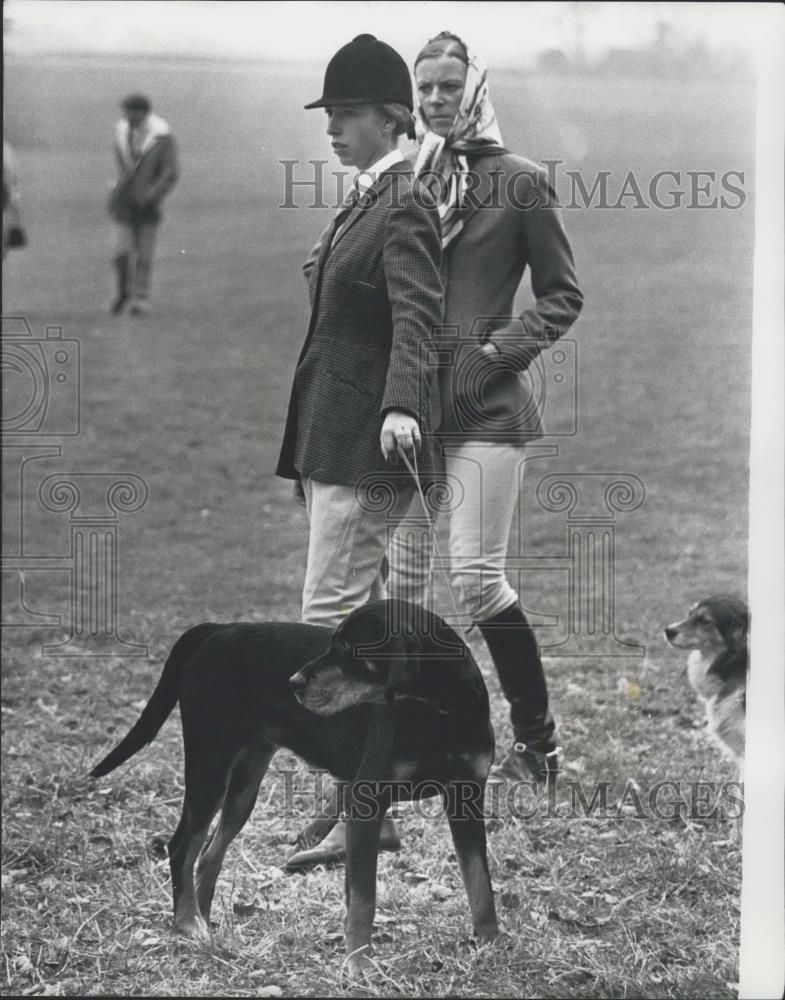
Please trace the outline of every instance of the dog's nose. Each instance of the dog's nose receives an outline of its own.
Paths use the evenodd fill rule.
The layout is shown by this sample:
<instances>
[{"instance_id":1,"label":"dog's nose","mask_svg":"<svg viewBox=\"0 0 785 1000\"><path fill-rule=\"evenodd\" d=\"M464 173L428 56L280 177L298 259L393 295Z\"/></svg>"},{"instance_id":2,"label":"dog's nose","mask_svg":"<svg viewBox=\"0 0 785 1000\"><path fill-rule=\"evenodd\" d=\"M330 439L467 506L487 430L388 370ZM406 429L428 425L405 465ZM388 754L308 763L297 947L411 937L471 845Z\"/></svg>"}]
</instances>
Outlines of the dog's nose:
<instances>
[{"instance_id":1,"label":"dog's nose","mask_svg":"<svg viewBox=\"0 0 785 1000\"><path fill-rule=\"evenodd\" d=\"M667 640L671 640L677 635L677 631L674 627L669 626L664 629L664 634Z\"/></svg>"},{"instance_id":2,"label":"dog's nose","mask_svg":"<svg viewBox=\"0 0 785 1000\"><path fill-rule=\"evenodd\" d=\"M305 689L307 681L300 670L290 678L290 685L295 693L300 693Z\"/></svg>"}]
</instances>

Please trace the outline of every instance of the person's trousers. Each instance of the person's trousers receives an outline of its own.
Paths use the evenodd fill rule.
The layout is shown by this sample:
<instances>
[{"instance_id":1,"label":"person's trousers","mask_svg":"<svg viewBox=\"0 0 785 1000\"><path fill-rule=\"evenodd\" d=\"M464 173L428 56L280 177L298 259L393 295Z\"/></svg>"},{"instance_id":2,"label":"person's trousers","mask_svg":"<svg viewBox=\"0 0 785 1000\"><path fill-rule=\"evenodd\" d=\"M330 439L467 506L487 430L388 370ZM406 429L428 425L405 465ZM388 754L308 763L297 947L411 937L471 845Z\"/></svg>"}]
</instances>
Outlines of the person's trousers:
<instances>
[{"instance_id":1,"label":"person's trousers","mask_svg":"<svg viewBox=\"0 0 785 1000\"><path fill-rule=\"evenodd\" d=\"M448 579L460 612L477 624L489 619L516 602L519 597L507 579L505 565L511 525L516 508L524 464L522 448L504 444L474 443L445 448L445 464L444 515L448 520ZM411 516L404 519L393 534L390 547L388 588L390 595L428 606L432 604L431 597L433 550L431 534L422 518L422 506L419 497L411 507Z\"/></svg>"},{"instance_id":2,"label":"person's trousers","mask_svg":"<svg viewBox=\"0 0 785 1000\"><path fill-rule=\"evenodd\" d=\"M534 633L519 605L517 592L508 581L505 568L510 531L520 492L525 461L523 449L508 444L474 443L445 448L446 489L442 490L448 522L447 579L459 612L478 625L487 643L506 699L510 704L510 717L516 740L532 745L549 745L555 727L548 709L547 685ZM394 533L390 544L388 594L433 608L432 575L433 548L431 531L422 517L422 503L417 499Z\"/></svg>"},{"instance_id":3,"label":"person's trousers","mask_svg":"<svg viewBox=\"0 0 785 1000\"><path fill-rule=\"evenodd\" d=\"M145 301L149 299L154 255L158 228L158 223L135 223L118 223L115 259L120 283L119 293L122 297Z\"/></svg>"},{"instance_id":4,"label":"person's trousers","mask_svg":"<svg viewBox=\"0 0 785 1000\"><path fill-rule=\"evenodd\" d=\"M384 598L380 568L393 531L411 504L414 486L402 485L389 498L389 502L381 505L357 491L355 487L321 483L309 478L302 478L302 484L310 526L307 561L302 603L302 622L334 628L352 611L369 601Z\"/></svg>"}]
</instances>

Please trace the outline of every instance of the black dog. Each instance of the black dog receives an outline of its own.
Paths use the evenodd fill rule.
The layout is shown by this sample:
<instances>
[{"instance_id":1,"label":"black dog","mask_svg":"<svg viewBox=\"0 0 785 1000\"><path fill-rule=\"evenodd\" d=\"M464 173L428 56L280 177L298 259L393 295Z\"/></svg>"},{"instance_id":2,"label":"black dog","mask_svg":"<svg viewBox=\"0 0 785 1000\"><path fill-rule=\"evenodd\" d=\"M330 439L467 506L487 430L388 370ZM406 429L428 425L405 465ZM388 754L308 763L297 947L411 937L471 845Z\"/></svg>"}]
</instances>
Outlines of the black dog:
<instances>
[{"instance_id":1,"label":"black dog","mask_svg":"<svg viewBox=\"0 0 785 1000\"><path fill-rule=\"evenodd\" d=\"M347 783L346 944L350 976L360 976L368 967L375 902L378 839L383 817L392 802L442 794L477 936L487 940L499 934L486 855L483 809L485 782L495 752L487 692L476 661L456 633L438 617L403 601L380 601L358 609L334 632L314 626L288 623L201 624L185 633L173 647L156 688L136 724L119 745L91 771L93 778L106 774L151 742L176 704L180 704L185 756L185 794L181 819L169 845L176 930L191 936L206 936L215 885L227 847L249 818L269 762L279 747L289 747L311 764ZM220 808L219 822L205 847L209 826Z\"/></svg>"}]
</instances>

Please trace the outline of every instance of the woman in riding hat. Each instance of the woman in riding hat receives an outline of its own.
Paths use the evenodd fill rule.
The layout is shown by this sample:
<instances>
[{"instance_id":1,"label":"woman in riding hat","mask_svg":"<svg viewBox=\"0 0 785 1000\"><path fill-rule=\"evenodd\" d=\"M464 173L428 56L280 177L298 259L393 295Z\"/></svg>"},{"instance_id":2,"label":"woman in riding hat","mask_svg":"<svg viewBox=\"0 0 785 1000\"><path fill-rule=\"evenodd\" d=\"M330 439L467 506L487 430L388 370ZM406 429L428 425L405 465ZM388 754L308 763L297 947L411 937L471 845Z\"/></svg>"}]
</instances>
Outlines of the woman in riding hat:
<instances>
[{"instance_id":1,"label":"woman in riding hat","mask_svg":"<svg viewBox=\"0 0 785 1000\"><path fill-rule=\"evenodd\" d=\"M399 134L413 134L413 96L407 65L393 48L365 33L340 49L326 67L323 96L306 107L324 108L331 145L341 164L359 170L344 205L304 265L312 309L308 332L297 363L277 475L295 480L295 492L304 499L310 527L302 609L303 622L335 628L350 611L381 595L378 576L393 526L405 513L414 495L414 481L396 460L401 448L427 478L431 466L428 445L433 328L440 322L442 305L440 221L434 198L413 180L412 167L397 150ZM339 823L312 858L314 846L335 824L327 817L314 820L297 840L302 850L288 861L291 868L344 855L345 824ZM379 847L396 849L400 842L391 820L384 821Z\"/></svg>"},{"instance_id":2,"label":"woman in riding hat","mask_svg":"<svg viewBox=\"0 0 785 1000\"><path fill-rule=\"evenodd\" d=\"M397 460L398 448L417 458L426 477L430 466L426 437L429 431L432 331L441 319L442 296L440 223L434 200L426 189L416 190L411 166L398 150L398 136L413 130L413 99L408 67L395 49L365 33L341 48L326 67L323 96L305 107L324 109L330 143L342 165L359 170L347 201L305 265L312 309L308 332L297 363L277 475L295 480L304 497L310 528L301 620L331 628L372 597L392 525L404 514L413 497L414 482Z\"/></svg>"}]
</instances>

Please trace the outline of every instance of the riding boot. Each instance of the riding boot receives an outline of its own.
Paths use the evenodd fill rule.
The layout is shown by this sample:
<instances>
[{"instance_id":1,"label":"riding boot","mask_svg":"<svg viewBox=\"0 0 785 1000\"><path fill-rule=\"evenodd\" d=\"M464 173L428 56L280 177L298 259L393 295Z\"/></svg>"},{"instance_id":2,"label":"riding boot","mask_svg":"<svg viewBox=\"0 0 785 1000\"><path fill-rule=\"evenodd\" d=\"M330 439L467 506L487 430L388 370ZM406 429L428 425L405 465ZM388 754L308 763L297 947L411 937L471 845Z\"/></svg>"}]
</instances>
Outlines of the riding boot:
<instances>
[{"instance_id":1,"label":"riding boot","mask_svg":"<svg viewBox=\"0 0 785 1000\"><path fill-rule=\"evenodd\" d=\"M547 685L534 633L520 606L516 602L479 626L491 654L503 692L510 705L510 717L515 740L513 747L504 760L493 769L490 780L500 780L500 776L532 779L544 782L558 770L557 749L554 739L555 722L549 710Z\"/></svg>"},{"instance_id":2,"label":"riding boot","mask_svg":"<svg viewBox=\"0 0 785 1000\"><path fill-rule=\"evenodd\" d=\"M344 860L346 856L346 842L347 832L345 819L339 819L323 839L316 845L308 849L299 850L288 859L285 866L288 871L301 870L319 864L327 864ZM385 816L382 822L379 841L379 850L394 852L400 850L401 842L397 827L392 816Z\"/></svg>"}]
</instances>

